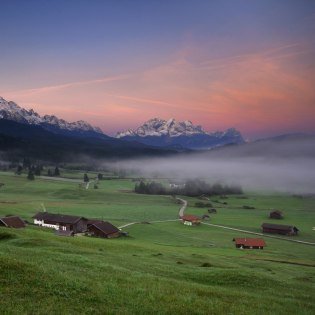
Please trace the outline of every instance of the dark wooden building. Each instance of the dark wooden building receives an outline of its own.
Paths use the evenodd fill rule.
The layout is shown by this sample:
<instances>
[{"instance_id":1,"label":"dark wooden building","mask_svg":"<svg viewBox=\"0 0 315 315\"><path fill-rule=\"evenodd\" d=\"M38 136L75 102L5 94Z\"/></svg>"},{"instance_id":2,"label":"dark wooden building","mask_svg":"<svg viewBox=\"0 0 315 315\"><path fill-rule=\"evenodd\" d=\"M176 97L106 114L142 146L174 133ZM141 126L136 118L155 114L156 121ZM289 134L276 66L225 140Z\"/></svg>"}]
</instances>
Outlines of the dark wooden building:
<instances>
[{"instance_id":1,"label":"dark wooden building","mask_svg":"<svg viewBox=\"0 0 315 315\"><path fill-rule=\"evenodd\" d=\"M234 238L233 241L235 242L235 246L238 248L245 249L263 249L266 245L265 241L263 239L257 238Z\"/></svg>"},{"instance_id":2,"label":"dark wooden building","mask_svg":"<svg viewBox=\"0 0 315 315\"><path fill-rule=\"evenodd\" d=\"M120 236L121 235L121 231L116 227L110 223L105 221L95 220L89 220L87 230L89 235L98 237L109 238L115 238Z\"/></svg>"},{"instance_id":3,"label":"dark wooden building","mask_svg":"<svg viewBox=\"0 0 315 315\"><path fill-rule=\"evenodd\" d=\"M299 230L298 229L297 227L289 225L272 224L268 223L263 223L262 226L262 231L265 233L269 233L285 235L297 235Z\"/></svg>"},{"instance_id":4,"label":"dark wooden building","mask_svg":"<svg viewBox=\"0 0 315 315\"><path fill-rule=\"evenodd\" d=\"M283 212L279 210L275 210L271 212L270 211L269 218L274 219L283 219L284 215L283 217Z\"/></svg>"},{"instance_id":5,"label":"dark wooden building","mask_svg":"<svg viewBox=\"0 0 315 315\"><path fill-rule=\"evenodd\" d=\"M25 223L20 217L16 216L6 216L8 217L4 217L0 218L0 226L3 226L11 228L23 228L27 225Z\"/></svg>"},{"instance_id":6,"label":"dark wooden building","mask_svg":"<svg viewBox=\"0 0 315 315\"><path fill-rule=\"evenodd\" d=\"M52 228L59 231L71 231L74 233L79 233L87 231L87 224L88 220L83 217L67 215L60 214L56 214L45 212L40 212L33 216L34 224L41 226L46 227Z\"/></svg>"}]
</instances>

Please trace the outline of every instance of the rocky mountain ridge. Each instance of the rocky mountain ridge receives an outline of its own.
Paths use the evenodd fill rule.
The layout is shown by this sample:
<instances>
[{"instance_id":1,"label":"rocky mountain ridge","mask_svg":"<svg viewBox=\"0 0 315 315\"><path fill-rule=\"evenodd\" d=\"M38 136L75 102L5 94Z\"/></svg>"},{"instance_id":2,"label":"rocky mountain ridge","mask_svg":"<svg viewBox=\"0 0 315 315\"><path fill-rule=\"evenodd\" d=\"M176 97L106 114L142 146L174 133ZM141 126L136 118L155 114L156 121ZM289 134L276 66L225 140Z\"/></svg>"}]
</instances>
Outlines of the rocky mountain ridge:
<instances>
[{"instance_id":1,"label":"rocky mountain ridge","mask_svg":"<svg viewBox=\"0 0 315 315\"><path fill-rule=\"evenodd\" d=\"M76 132L81 133L90 132L99 134L103 134L102 130L98 127L94 127L88 123L82 120L74 122L68 122L53 115L47 115L41 116L36 112L33 109L27 110L21 107L12 101L8 101L1 97L0 98L0 118L31 125L37 125L41 126L45 129L59 131Z\"/></svg>"},{"instance_id":2,"label":"rocky mountain ridge","mask_svg":"<svg viewBox=\"0 0 315 315\"><path fill-rule=\"evenodd\" d=\"M158 118L154 118L149 120L135 130L129 129L123 132L117 133L116 137L124 140L133 141L137 141L148 145L161 146L165 146L180 147L190 149L207 149L228 144L237 144L244 143L244 140L240 132L234 128L230 128L225 131L206 132L200 125L195 125L190 121L188 120L181 122L173 118L166 120Z\"/></svg>"}]
</instances>

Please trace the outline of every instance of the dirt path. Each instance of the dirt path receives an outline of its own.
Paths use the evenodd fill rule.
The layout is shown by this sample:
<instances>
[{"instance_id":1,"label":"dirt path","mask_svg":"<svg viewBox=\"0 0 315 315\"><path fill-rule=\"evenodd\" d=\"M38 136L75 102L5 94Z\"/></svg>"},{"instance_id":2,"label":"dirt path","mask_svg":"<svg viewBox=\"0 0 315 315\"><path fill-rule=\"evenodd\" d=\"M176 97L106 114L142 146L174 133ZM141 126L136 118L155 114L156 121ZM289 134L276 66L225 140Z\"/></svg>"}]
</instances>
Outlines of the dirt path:
<instances>
[{"instance_id":1,"label":"dirt path","mask_svg":"<svg viewBox=\"0 0 315 315\"><path fill-rule=\"evenodd\" d=\"M188 204L189 203L185 200L180 198L176 198L176 200L179 200L182 204L182 205L179 211L179 217L182 217L184 214L184 212ZM164 220L146 221L150 224L155 223L172 222L180 220L178 219L166 219L168 220ZM118 227L120 229L136 224L142 224L142 222L140 221L138 222L134 222L128 223L122 226Z\"/></svg>"},{"instance_id":2,"label":"dirt path","mask_svg":"<svg viewBox=\"0 0 315 315\"><path fill-rule=\"evenodd\" d=\"M118 229L121 229L135 224L139 224L141 222L132 222L127 224L126 224L122 226L119 226Z\"/></svg>"},{"instance_id":3,"label":"dirt path","mask_svg":"<svg viewBox=\"0 0 315 315\"><path fill-rule=\"evenodd\" d=\"M182 217L184 214L184 212L188 204L189 203L185 200L180 198L176 198L176 200L179 200L182 204L182 206L179 211L179 217Z\"/></svg>"},{"instance_id":4,"label":"dirt path","mask_svg":"<svg viewBox=\"0 0 315 315\"><path fill-rule=\"evenodd\" d=\"M298 243L309 245L315 245L315 243L304 241L297 240L284 238L276 236L264 234L240 229L214 224L202 222L200 223L202 224L215 227L231 230L244 233L258 235L260 236L272 238L282 240Z\"/></svg>"}]
</instances>

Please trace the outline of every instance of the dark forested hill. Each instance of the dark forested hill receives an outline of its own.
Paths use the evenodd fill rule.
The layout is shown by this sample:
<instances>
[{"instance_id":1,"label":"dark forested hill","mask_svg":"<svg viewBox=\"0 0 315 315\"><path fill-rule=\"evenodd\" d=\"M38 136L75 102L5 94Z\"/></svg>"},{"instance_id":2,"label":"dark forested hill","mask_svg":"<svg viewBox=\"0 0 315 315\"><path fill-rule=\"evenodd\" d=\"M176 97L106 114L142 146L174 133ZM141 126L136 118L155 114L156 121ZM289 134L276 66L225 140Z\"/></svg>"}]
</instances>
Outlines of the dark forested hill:
<instances>
[{"instance_id":1,"label":"dark forested hill","mask_svg":"<svg viewBox=\"0 0 315 315\"><path fill-rule=\"evenodd\" d=\"M128 142L106 136L102 137L89 137L85 135L84 137L57 134L44 129L43 127L35 125L29 125L12 121L10 120L0 119L0 150L4 156L11 156L21 157L26 155L30 157L47 160L56 161L73 161L84 155L99 158L113 158L118 157L123 158L133 156L161 156L175 153L175 151L152 147L134 142Z\"/></svg>"}]
</instances>

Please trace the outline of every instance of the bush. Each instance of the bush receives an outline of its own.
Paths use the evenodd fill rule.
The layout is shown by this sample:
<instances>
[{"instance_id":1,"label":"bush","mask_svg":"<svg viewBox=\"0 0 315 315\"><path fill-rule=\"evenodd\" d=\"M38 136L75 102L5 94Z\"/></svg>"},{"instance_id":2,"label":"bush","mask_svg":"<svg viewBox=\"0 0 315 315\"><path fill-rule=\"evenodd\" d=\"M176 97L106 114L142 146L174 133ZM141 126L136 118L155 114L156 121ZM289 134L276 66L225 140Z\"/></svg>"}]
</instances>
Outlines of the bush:
<instances>
[{"instance_id":1,"label":"bush","mask_svg":"<svg viewBox=\"0 0 315 315\"><path fill-rule=\"evenodd\" d=\"M252 206L248 206L244 205L243 208L244 209L254 209L256 208Z\"/></svg>"}]
</instances>

